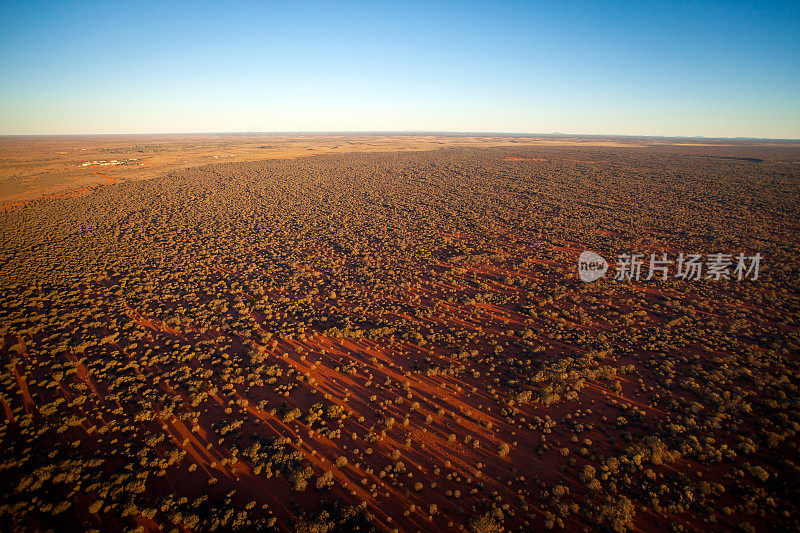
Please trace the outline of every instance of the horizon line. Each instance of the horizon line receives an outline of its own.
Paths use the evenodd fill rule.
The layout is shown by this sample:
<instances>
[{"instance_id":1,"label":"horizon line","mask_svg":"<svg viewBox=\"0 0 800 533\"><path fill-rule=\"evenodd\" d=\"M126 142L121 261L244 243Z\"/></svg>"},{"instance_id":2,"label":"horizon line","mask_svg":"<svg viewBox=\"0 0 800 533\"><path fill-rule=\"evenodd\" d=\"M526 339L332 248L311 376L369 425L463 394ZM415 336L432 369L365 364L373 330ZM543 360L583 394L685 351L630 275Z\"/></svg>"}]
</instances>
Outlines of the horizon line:
<instances>
[{"instance_id":1,"label":"horizon line","mask_svg":"<svg viewBox=\"0 0 800 533\"><path fill-rule=\"evenodd\" d=\"M8 134L0 133L0 138L19 137L63 137L140 136L238 135L270 135L311 134L315 135L358 134L407 135L483 135L531 137L583 137L647 139L686 139L709 140L745 140L768 141L800 142L800 138L781 138L738 136L730 137L721 136L634 134L605 133L529 132L471 131L435 130L289 130L283 131L275 130L273 131L205 131L183 132L148 132L126 133L34 133Z\"/></svg>"}]
</instances>

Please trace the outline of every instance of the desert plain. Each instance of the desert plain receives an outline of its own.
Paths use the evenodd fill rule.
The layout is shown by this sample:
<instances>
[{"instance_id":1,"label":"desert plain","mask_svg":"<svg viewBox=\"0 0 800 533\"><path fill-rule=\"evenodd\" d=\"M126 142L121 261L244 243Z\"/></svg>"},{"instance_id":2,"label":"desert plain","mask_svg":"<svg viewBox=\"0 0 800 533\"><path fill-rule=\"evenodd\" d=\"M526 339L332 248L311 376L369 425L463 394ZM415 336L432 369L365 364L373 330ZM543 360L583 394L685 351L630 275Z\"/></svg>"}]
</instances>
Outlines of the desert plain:
<instances>
[{"instance_id":1,"label":"desert plain","mask_svg":"<svg viewBox=\"0 0 800 533\"><path fill-rule=\"evenodd\" d=\"M144 531L590 531L784 531L800 529L800 395L800 238L800 143L788 141L466 134L342 134L20 137L0 138L0 528L5 530ZM741 254L763 258L758 276L678 278L672 264L665 276L580 281L577 257L588 249L612 261L621 254Z\"/></svg>"}]
</instances>

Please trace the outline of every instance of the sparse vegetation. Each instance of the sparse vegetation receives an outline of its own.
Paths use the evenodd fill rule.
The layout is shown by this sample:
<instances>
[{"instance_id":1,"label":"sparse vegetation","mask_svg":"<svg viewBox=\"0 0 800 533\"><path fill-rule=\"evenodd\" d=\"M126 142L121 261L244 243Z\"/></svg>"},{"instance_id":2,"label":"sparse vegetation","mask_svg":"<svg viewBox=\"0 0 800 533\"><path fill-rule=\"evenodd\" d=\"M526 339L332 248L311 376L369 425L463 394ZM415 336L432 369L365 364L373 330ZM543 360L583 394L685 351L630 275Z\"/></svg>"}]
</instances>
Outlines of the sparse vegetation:
<instances>
[{"instance_id":1,"label":"sparse vegetation","mask_svg":"<svg viewBox=\"0 0 800 533\"><path fill-rule=\"evenodd\" d=\"M292 160L213 164L149 180L108 185L78 197L48 198L1 211L0 310L1 519L8 529L127 529L150 520L163 530L229 531L292 530L455 530L459 525L475 532L602 526L610 530L798 530L798 344L798 250L800 192L796 150L745 146L649 148L529 147L331 155ZM758 282L660 280L583 284L576 278L575 261L585 248L610 258L619 252L760 252L766 259Z\"/></svg>"}]
</instances>

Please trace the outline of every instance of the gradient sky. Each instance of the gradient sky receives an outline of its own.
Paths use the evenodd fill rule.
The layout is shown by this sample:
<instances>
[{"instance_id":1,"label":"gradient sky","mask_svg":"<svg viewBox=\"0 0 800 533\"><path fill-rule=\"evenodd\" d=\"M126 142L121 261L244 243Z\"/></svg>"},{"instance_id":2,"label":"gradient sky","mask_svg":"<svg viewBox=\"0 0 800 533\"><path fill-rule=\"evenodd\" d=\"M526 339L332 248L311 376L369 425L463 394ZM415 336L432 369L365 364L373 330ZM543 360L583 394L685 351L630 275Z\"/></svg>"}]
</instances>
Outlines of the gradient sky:
<instances>
[{"instance_id":1,"label":"gradient sky","mask_svg":"<svg viewBox=\"0 0 800 533\"><path fill-rule=\"evenodd\" d=\"M253 131L378 131L401 130L613 134L800 138L800 2L775 3L705 2L622 3L602 2L369 3L221 2L12 2L0 0L0 134L125 133Z\"/></svg>"}]
</instances>

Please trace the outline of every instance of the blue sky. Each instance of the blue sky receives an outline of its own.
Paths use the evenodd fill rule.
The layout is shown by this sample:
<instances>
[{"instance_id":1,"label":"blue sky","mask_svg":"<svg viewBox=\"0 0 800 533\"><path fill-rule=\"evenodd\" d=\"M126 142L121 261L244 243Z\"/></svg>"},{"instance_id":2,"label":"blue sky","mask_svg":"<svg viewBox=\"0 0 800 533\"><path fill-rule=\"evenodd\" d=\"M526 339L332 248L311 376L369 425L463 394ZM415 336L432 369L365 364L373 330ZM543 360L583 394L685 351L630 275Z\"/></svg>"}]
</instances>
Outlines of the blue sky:
<instances>
[{"instance_id":1,"label":"blue sky","mask_svg":"<svg viewBox=\"0 0 800 533\"><path fill-rule=\"evenodd\" d=\"M678 2L649 3L577 2L432 3L156 2L0 2L0 134L129 133L235 131L379 131L402 130L772 137L800 139L800 3Z\"/></svg>"}]
</instances>

